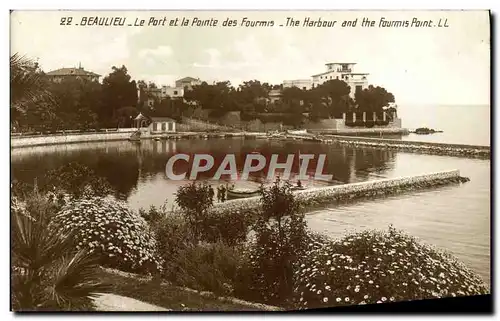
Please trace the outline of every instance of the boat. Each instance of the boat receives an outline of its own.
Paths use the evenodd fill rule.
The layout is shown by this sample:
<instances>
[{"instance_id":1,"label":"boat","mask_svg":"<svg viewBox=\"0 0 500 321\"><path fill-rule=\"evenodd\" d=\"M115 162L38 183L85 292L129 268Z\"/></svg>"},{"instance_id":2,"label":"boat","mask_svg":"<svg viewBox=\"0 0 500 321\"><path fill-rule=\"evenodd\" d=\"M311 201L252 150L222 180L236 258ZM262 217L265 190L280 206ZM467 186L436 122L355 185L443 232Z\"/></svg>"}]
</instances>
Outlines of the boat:
<instances>
[{"instance_id":1,"label":"boat","mask_svg":"<svg viewBox=\"0 0 500 321\"><path fill-rule=\"evenodd\" d=\"M308 130L288 130L287 132L288 134L297 135L303 135L308 134L307 131Z\"/></svg>"},{"instance_id":2,"label":"boat","mask_svg":"<svg viewBox=\"0 0 500 321\"><path fill-rule=\"evenodd\" d=\"M227 198L230 199L236 199L252 197L259 196L259 190L241 189L229 189L231 190L227 190Z\"/></svg>"}]
</instances>

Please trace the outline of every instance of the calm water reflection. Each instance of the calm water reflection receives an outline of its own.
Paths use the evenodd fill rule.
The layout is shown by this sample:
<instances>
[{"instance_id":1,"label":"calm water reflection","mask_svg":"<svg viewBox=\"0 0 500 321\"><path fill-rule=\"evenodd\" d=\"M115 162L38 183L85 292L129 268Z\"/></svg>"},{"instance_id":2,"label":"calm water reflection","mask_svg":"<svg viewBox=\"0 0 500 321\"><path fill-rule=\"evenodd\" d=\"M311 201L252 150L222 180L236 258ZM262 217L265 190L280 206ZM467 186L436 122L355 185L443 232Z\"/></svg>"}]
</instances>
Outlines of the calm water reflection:
<instances>
[{"instance_id":1,"label":"calm water reflection","mask_svg":"<svg viewBox=\"0 0 500 321\"><path fill-rule=\"evenodd\" d=\"M425 173L439 170L459 169L463 175L471 178L470 183L385 199L359 203L343 207L331 207L308 214L309 227L333 236L340 236L347 230L365 228L385 228L390 224L403 229L429 243L451 251L479 273L489 283L490 249L490 161L402 153L377 149L355 149L346 147L313 143L284 142L259 140L222 139L217 140L146 141L139 145L128 142L89 143L60 146L47 146L12 150L11 158L13 178L32 183L36 176L39 184L43 184L43 174L48 170L57 168L69 162L77 161L90 167L110 182L117 192L127 199L133 209L163 204L165 200L172 201L177 187L188 182L168 180L164 172L167 159L175 153L208 153L214 156L217 164L228 153L236 153L238 169L242 168L245 155L257 151L265 155L276 153L283 155L293 153L328 154L324 172L333 175L337 184ZM254 175L252 179L258 181L261 177ZM214 171L204 177L211 177Z\"/></svg>"}]
</instances>

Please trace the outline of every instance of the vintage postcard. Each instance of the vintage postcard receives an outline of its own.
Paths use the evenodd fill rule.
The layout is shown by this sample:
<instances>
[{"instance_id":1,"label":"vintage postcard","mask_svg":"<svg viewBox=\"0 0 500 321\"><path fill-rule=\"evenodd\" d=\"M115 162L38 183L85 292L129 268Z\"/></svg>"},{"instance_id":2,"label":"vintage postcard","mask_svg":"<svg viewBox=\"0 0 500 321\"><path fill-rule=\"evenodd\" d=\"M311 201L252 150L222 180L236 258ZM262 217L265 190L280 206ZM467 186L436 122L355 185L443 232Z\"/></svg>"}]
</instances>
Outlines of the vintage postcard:
<instances>
[{"instance_id":1,"label":"vintage postcard","mask_svg":"<svg viewBox=\"0 0 500 321\"><path fill-rule=\"evenodd\" d=\"M491 267L490 11L289 11L12 11L10 15L11 311L346 311L491 312Z\"/></svg>"}]
</instances>

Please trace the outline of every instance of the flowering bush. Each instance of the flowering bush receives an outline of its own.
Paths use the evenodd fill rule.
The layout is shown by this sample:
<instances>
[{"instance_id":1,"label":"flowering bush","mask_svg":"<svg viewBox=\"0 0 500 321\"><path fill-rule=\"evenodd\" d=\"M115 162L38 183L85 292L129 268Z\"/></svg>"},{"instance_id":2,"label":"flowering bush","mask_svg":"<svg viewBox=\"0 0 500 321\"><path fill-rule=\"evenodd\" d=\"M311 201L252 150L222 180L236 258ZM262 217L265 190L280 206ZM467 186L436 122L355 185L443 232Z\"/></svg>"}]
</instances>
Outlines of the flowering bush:
<instances>
[{"instance_id":1,"label":"flowering bush","mask_svg":"<svg viewBox=\"0 0 500 321\"><path fill-rule=\"evenodd\" d=\"M488 293L488 288L478 276L450 255L417 242L416 239L390 227L387 232L366 231L349 235L338 241L332 242L318 241L310 243L308 253L295 273L294 303L297 309L307 308L328 307L355 304L368 304L400 301L484 294Z\"/></svg>"},{"instance_id":2,"label":"flowering bush","mask_svg":"<svg viewBox=\"0 0 500 321\"><path fill-rule=\"evenodd\" d=\"M92 197L94 198L76 200L68 202L54 218L52 222L52 227L57 230L65 231L76 231L75 240L77 249L88 248L91 252L99 254L102 265L117 268L125 271L149 273L161 270L161 263L157 258L157 247L154 235L143 218L128 209L125 204L112 198L106 198Z\"/></svg>"}]
</instances>

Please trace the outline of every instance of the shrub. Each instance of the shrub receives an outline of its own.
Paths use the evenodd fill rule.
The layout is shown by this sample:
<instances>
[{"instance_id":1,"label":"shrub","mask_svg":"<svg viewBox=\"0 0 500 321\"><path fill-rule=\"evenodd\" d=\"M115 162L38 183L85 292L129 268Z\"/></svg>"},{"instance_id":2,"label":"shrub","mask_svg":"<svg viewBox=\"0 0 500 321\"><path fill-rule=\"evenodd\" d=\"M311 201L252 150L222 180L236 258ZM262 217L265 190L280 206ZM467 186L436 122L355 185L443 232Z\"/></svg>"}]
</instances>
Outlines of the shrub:
<instances>
[{"instance_id":1,"label":"shrub","mask_svg":"<svg viewBox=\"0 0 500 321\"><path fill-rule=\"evenodd\" d=\"M57 190L58 192L68 194L70 197L75 198L97 196L104 196L108 195L112 192L112 188L107 180L99 176L92 170L86 166L76 162L71 162L57 169L48 172L45 177L46 183L45 190L50 191Z\"/></svg>"},{"instance_id":2,"label":"shrub","mask_svg":"<svg viewBox=\"0 0 500 321\"><path fill-rule=\"evenodd\" d=\"M370 128L374 127L375 123L373 120L367 120L365 123L365 127Z\"/></svg>"},{"instance_id":3,"label":"shrub","mask_svg":"<svg viewBox=\"0 0 500 321\"><path fill-rule=\"evenodd\" d=\"M104 198L95 197L87 199L69 201L54 218L52 223L55 230L65 232L76 231L74 238L77 249L88 249L99 256L102 265L126 271L144 273L151 273L161 269L161 265L156 256L157 247L154 236L143 218L128 209L124 203L111 198Z\"/></svg>"},{"instance_id":4,"label":"shrub","mask_svg":"<svg viewBox=\"0 0 500 321\"><path fill-rule=\"evenodd\" d=\"M11 268L12 309L16 311L51 310L90 310L93 306L92 297L94 293L107 291L106 287L101 283L98 277L97 265L94 257L84 250L76 250L72 241L71 235L62 231L55 232L49 228L49 222L58 206L51 201L47 196L39 193L36 189L24 200L15 201L11 210L12 245Z\"/></svg>"},{"instance_id":5,"label":"shrub","mask_svg":"<svg viewBox=\"0 0 500 321\"><path fill-rule=\"evenodd\" d=\"M353 125L353 126L358 127L364 127L365 125L365 124L362 119L357 118Z\"/></svg>"},{"instance_id":6,"label":"shrub","mask_svg":"<svg viewBox=\"0 0 500 321\"><path fill-rule=\"evenodd\" d=\"M390 227L386 232L367 231L351 234L338 241L322 241L315 245L310 242L310 248L299 268L295 272L294 302L296 308L307 308L328 307L345 305L379 303L467 295L484 294L489 291L480 278L451 256L425 245L418 243L416 239Z\"/></svg>"},{"instance_id":7,"label":"shrub","mask_svg":"<svg viewBox=\"0 0 500 321\"><path fill-rule=\"evenodd\" d=\"M193 182L193 183L179 187L176 196L175 202L181 209L183 215L190 226L196 239L200 238L202 230L202 225L203 219L207 216L208 210L213 206L213 190L211 186L205 182L201 183Z\"/></svg>"},{"instance_id":8,"label":"shrub","mask_svg":"<svg viewBox=\"0 0 500 321\"><path fill-rule=\"evenodd\" d=\"M211 244L205 243L195 245L191 245L181 249L177 255L171 258L168 263L171 267L168 279L177 285L184 286L198 290L210 291L222 295L232 295L234 285L237 281L237 269L241 260L241 250L237 247L232 247L219 242Z\"/></svg>"},{"instance_id":9,"label":"shrub","mask_svg":"<svg viewBox=\"0 0 500 321\"><path fill-rule=\"evenodd\" d=\"M154 222L151 226L157 241L158 254L162 259L161 261L163 265L162 270L162 276L168 279L172 280L175 273L172 272L175 264L171 263L180 255L179 253L189 246L195 243L194 237L190 228L185 219L181 216L174 213L170 213L160 220Z\"/></svg>"},{"instance_id":10,"label":"shrub","mask_svg":"<svg viewBox=\"0 0 500 321\"><path fill-rule=\"evenodd\" d=\"M157 207L153 205L150 206L149 210L144 210L143 208L139 209L139 215L151 226L153 226L159 222L166 217L167 213L167 205L165 202L165 204L159 207Z\"/></svg>"},{"instance_id":11,"label":"shrub","mask_svg":"<svg viewBox=\"0 0 500 321\"><path fill-rule=\"evenodd\" d=\"M228 210L224 211L216 210L211 210L203 217L200 223L201 239L204 241L211 243L221 242L226 244L232 246L246 242L248 234L253 222L250 216L237 210L233 211Z\"/></svg>"},{"instance_id":12,"label":"shrub","mask_svg":"<svg viewBox=\"0 0 500 321\"><path fill-rule=\"evenodd\" d=\"M291 190L289 182L281 183L278 179L269 189L262 189L262 213L254 226L255 238L246 252L248 259L241 269L241 274L248 275L246 280L247 290L238 290L238 294L252 300L285 306L289 304L293 289L293 275L294 267L305 253L306 237L306 224L304 214L300 210L300 205Z\"/></svg>"},{"instance_id":13,"label":"shrub","mask_svg":"<svg viewBox=\"0 0 500 321\"><path fill-rule=\"evenodd\" d=\"M385 120L378 120L374 123L377 125L381 126L385 126L389 124L389 121L387 120L383 121Z\"/></svg>"}]
</instances>

